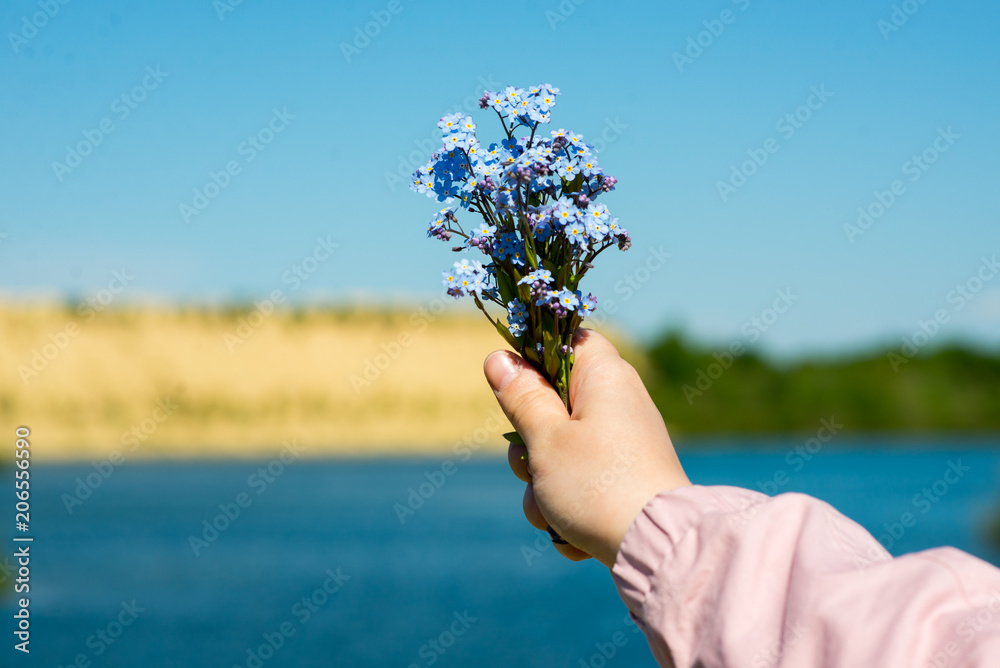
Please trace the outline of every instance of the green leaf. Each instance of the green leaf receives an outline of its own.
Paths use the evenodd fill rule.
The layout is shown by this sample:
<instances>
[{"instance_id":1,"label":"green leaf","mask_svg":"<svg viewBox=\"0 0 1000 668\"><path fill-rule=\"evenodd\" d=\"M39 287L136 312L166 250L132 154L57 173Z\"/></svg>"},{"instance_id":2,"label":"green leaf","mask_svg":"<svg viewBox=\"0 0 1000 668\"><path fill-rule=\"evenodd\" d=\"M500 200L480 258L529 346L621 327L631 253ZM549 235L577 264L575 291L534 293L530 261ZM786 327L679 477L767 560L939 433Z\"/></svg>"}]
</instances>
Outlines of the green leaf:
<instances>
[{"instance_id":1,"label":"green leaf","mask_svg":"<svg viewBox=\"0 0 1000 668\"><path fill-rule=\"evenodd\" d=\"M556 318L550 309L544 309L542 312L542 321L541 326L543 331L552 333L557 330Z\"/></svg>"},{"instance_id":2,"label":"green leaf","mask_svg":"<svg viewBox=\"0 0 1000 668\"><path fill-rule=\"evenodd\" d=\"M544 359L544 369L550 381L554 380L558 375L560 365L559 348L558 343L553 333L547 328L543 333Z\"/></svg>"},{"instance_id":3,"label":"green leaf","mask_svg":"<svg viewBox=\"0 0 1000 668\"><path fill-rule=\"evenodd\" d=\"M517 295L521 302L527 305L531 304L531 287L527 284L521 284L517 286Z\"/></svg>"},{"instance_id":4,"label":"green leaf","mask_svg":"<svg viewBox=\"0 0 1000 668\"><path fill-rule=\"evenodd\" d=\"M506 303L508 303L516 297L514 282L510 276L505 272L497 272L496 277L501 299Z\"/></svg>"},{"instance_id":5,"label":"green leaf","mask_svg":"<svg viewBox=\"0 0 1000 668\"><path fill-rule=\"evenodd\" d=\"M502 322L498 321L496 323L496 329L513 349L520 351L521 347L519 343L506 326Z\"/></svg>"},{"instance_id":6,"label":"green leaf","mask_svg":"<svg viewBox=\"0 0 1000 668\"><path fill-rule=\"evenodd\" d=\"M524 348L521 352L525 359L535 366L536 368L541 366L541 360L538 355L537 350L533 341L526 340Z\"/></svg>"},{"instance_id":7,"label":"green leaf","mask_svg":"<svg viewBox=\"0 0 1000 668\"><path fill-rule=\"evenodd\" d=\"M506 440L512 444L519 445L526 445L524 441L520 435L515 431L503 434L503 436Z\"/></svg>"},{"instance_id":8,"label":"green leaf","mask_svg":"<svg viewBox=\"0 0 1000 668\"><path fill-rule=\"evenodd\" d=\"M529 238L529 240L526 240L525 247L525 252L530 268L534 268L538 267L538 258L533 247L534 245Z\"/></svg>"}]
</instances>

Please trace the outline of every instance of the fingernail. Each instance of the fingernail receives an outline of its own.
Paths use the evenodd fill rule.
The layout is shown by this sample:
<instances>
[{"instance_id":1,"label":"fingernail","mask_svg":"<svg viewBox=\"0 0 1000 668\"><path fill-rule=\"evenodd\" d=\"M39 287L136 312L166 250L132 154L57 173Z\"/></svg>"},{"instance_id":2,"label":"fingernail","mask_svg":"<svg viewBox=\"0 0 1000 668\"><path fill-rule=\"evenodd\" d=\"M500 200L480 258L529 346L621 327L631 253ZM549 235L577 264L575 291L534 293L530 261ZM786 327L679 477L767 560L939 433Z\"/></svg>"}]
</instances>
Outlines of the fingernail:
<instances>
[{"instance_id":1,"label":"fingernail","mask_svg":"<svg viewBox=\"0 0 1000 668\"><path fill-rule=\"evenodd\" d=\"M484 366L486 378L494 391L498 392L502 390L517 376L520 371L520 367L513 358L511 354L506 352L495 352L488 357Z\"/></svg>"}]
</instances>

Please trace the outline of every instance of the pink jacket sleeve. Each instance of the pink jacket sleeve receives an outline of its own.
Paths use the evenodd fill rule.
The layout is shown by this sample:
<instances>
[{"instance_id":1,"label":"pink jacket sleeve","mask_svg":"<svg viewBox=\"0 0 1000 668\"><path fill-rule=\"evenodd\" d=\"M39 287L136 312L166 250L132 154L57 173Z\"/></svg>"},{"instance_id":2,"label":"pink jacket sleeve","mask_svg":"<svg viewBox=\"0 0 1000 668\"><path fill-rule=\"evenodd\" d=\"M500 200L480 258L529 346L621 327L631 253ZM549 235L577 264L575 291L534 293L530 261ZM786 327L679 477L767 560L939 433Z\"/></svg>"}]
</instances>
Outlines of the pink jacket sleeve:
<instances>
[{"instance_id":1,"label":"pink jacket sleeve","mask_svg":"<svg viewBox=\"0 0 1000 668\"><path fill-rule=\"evenodd\" d=\"M649 503L627 532L612 572L621 596L646 635L654 655L662 666L721 668L905 667L909 668L1000 667L1000 570L955 548L939 548L893 559L867 531L819 500L801 494L785 494L772 498L742 488L693 486L663 493Z\"/></svg>"}]
</instances>

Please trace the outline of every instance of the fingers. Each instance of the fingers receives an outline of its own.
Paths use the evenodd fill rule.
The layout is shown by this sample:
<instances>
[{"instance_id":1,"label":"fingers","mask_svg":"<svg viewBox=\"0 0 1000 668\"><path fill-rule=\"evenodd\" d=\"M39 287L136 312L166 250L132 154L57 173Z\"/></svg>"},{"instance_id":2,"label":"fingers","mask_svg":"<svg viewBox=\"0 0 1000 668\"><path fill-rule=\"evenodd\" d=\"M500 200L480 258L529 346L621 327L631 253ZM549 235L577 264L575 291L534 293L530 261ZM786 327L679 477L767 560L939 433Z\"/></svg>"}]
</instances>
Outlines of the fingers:
<instances>
[{"instance_id":1,"label":"fingers","mask_svg":"<svg viewBox=\"0 0 1000 668\"><path fill-rule=\"evenodd\" d=\"M514 427L530 448L535 440L541 438L556 426L567 421L569 417L563 404L557 393L539 373L520 357L506 351L499 351L491 354L485 361L484 371L501 407Z\"/></svg>"},{"instance_id":2,"label":"fingers","mask_svg":"<svg viewBox=\"0 0 1000 668\"><path fill-rule=\"evenodd\" d=\"M590 357L621 358L614 345L605 337L596 331L581 326L574 334L573 345L576 356L577 363L579 363L581 354Z\"/></svg>"},{"instance_id":3,"label":"fingers","mask_svg":"<svg viewBox=\"0 0 1000 668\"><path fill-rule=\"evenodd\" d=\"M527 460L527 450L524 445L511 443L508 449L508 461L510 466L516 477L525 482L531 482L531 476Z\"/></svg>"},{"instance_id":4,"label":"fingers","mask_svg":"<svg viewBox=\"0 0 1000 668\"><path fill-rule=\"evenodd\" d=\"M635 370L621 358L616 348L603 336L592 330L579 329L574 336L574 361L570 391L574 419L580 419L589 415L616 415L620 419L621 411L634 408L636 400L645 400L648 395Z\"/></svg>"},{"instance_id":5,"label":"fingers","mask_svg":"<svg viewBox=\"0 0 1000 668\"><path fill-rule=\"evenodd\" d=\"M575 562L592 558L592 556L570 544L556 544L555 546L558 552L564 557Z\"/></svg>"},{"instance_id":6,"label":"fingers","mask_svg":"<svg viewBox=\"0 0 1000 668\"><path fill-rule=\"evenodd\" d=\"M530 524L534 527L548 533L549 523L543 516L536 502L533 491L533 486L530 484L526 486L523 501L524 513ZM579 561L591 558L591 555L570 544L557 543L553 542L554 548L564 557L573 561Z\"/></svg>"},{"instance_id":7,"label":"fingers","mask_svg":"<svg viewBox=\"0 0 1000 668\"><path fill-rule=\"evenodd\" d=\"M523 508L525 516L531 525L536 528L545 531L549 524L542 514L534 497L533 486L529 484L526 487L523 499Z\"/></svg>"}]
</instances>

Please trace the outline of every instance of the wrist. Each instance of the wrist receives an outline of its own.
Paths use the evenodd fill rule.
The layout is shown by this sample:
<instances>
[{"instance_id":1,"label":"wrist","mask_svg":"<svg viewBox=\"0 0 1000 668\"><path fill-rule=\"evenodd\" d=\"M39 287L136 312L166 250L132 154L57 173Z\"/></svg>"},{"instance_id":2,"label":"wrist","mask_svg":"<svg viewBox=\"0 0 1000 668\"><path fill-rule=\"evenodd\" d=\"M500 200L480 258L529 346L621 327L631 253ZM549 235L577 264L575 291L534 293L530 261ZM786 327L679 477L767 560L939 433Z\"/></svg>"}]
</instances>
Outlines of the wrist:
<instances>
[{"instance_id":1,"label":"wrist","mask_svg":"<svg viewBox=\"0 0 1000 668\"><path fill-rule=\"evenodd\" d=\"M692 485L682 473L679 477L674 475L660 478L658 483L653 482L631 490L627 497L622 498L615 511L614 519L607 525L609 529L600 542L594 557L610 568L613 568L626 535L649 504L661 494L683 487L688 487Z\"/></svg>"}]
</instances>

